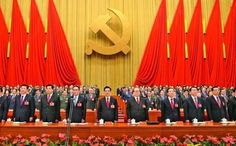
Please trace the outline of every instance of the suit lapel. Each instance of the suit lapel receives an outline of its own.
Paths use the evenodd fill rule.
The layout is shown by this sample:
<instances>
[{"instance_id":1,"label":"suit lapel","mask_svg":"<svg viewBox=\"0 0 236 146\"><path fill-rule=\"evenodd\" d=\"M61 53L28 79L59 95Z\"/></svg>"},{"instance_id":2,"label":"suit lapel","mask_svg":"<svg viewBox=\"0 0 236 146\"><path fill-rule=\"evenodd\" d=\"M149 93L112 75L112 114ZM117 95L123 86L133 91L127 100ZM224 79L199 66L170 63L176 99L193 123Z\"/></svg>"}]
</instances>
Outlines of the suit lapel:
<instances>
[{"instance_id":1,"label":"suit lapel","mask_svg":"<svg viewBox=\"0 0 236 146\"><path fill-rule=\"evenodd\" d=\"M197 108L192 97L190 95L189 99L190 97L190 101L193 106L193 107ZM198 101L199 103L199 98Z\"/></svg>"}]
</instances>

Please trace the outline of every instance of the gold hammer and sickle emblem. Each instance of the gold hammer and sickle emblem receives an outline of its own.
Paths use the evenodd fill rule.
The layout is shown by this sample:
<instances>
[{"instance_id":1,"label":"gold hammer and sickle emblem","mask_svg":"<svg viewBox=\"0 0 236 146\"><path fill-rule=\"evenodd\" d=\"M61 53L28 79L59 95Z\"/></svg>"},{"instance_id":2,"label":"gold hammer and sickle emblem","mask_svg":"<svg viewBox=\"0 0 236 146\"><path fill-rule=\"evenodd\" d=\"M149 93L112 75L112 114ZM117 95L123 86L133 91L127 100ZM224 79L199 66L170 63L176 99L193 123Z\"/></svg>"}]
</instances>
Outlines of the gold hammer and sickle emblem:
<instances>
[{"instance_id":1,"label":"gold hammer and sickle emblem","mask_svg":"<svg viewBox=\"0 0 236 146\"><path fill-rule=\"evenodd\" d=\"M87 55L91 55L94 49L95 52L105 55L112 55L117 53L121 51L125 54L127 54L130 50L129 46L127 44L129 43L131 35L130 26L127 20L127 19L121 12L111 8L108 8L108 10L114 13L119 19L123 27L122 28L122 35L121 37L114 32L106 23L111 19L111 16L108 14L100 16L90 25L90 29L95 33L96 33L99 31L100 31L115 45L107 47L106 47L99 45L93 41L91 40L90 39L87 43L86 53Z\"/></svg>"}]
</instances>

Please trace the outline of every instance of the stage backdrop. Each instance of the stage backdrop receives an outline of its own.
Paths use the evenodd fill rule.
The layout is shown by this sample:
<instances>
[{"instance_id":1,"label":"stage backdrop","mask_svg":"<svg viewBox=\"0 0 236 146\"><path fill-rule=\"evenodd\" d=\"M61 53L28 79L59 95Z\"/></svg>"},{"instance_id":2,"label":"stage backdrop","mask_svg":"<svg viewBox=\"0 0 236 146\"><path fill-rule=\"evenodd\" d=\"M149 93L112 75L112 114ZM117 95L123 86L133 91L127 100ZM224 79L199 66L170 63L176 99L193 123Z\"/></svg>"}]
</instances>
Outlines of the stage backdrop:
<instances>
[{"instance_id":1,"label":"stage backdrop","mask_svg":"<svg viewBox=\"0 0 236 146\"><path fill-rule=\"evenodd\" d=\"M76 67L81 80L82 84L96 84L100 87L105 85L109 85L113 88L127 84L132 84L136 77L147 41L157 12L162 0L54 0L55 5L60 17L61 22L63 26ZM85 55L86 44L87 40L94 37L94 35L89 29L89 25L100 15L108 14L107 8L113 8L122 12L128 19L130 23L132 32L130 43L131 52L126 55L121 53L110 56L105 56L95 53L89 56ZM189 26L197 0L183 0L184 6L185 24ZM0 0L0 6L2 9L5 20L8 27L10 22L12 10L12 0ZM166 0L167 18L168 25L171 25L179 0ZM202 0L202 6L203 20L207 25L215 0ZM232 0L220 0L220 5L222 24L225 25L229 11L232 4ZM30 15L29 13L30 9L30 0L18 0L25 24L29 21ZM36 0L43 23L45 25L47 20L48 10L48 0ZM104 43L104 46L109 46L111 42L107 41L103 42L106 37L102 36L96 40ZM113 27L118 33L122 33L122 27L117 26L117 28Z\"/></svg>"}]
</instances>

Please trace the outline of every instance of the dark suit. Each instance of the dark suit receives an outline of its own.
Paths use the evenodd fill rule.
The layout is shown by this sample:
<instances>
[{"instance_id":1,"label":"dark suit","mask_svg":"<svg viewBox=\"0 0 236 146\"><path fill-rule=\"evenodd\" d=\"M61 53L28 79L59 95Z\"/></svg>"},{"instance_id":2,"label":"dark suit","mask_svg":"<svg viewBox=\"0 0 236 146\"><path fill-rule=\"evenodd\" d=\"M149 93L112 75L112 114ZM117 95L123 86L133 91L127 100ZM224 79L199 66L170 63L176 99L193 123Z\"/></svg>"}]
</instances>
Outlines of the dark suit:
<instances>
[{"instance_id":1,"label":"dark suit","mask_svg":"<svg viewBox=\"0 0 236 146\"><path fill-rule=\"evenodd\" d=\"M9 104L8 105L9 101L8 103L7 97L3 96L1 96L0 99L0 121L5 120L6 121L7 120L7 116Z\"/></svg>"},{"instance_id":2,"label":"dark suit","mask_svg":"<svg viewBox=\"0 0 236 146\"><path fill-rule=\"evenodd\" d=\"M151 109L155 109L156 107L156 102L154 98L152 97L148 98L147 96L146 100L147 104L147 108L148 110Z\"/></svg>"},{"instance_id":3,"label":"dark suit","mask_svg":"<svg viewBox=\"0 0 236 146\"><path fill-rule=\"evenodd\" d=\"M236 97L233 96L229 99L228 104L228 108L229 118L230 120L234 120L235 122L236 118Z\"/></svg>"},{"instance_id":4,"label":"dark suit","mask_svg":"<svg viewBox=\"0 0 236 146\"><path fill-rule=\"evenodd\" d=\"M110 103L109 107L107 107L106 100L106 98L104 97L98 101L98 105L97 112L98 119L104 119L104 121L110 121L115 122L113 121L118 121L118 106L117 101L114 97L110 97Z\"/></svg>"},{"instance_id":5,"label":"dark suit","mask_svg":"<svg viewBox=\"0 0 236 146\"><path fill-rule=\"evenodd\" d=\"M87 103L86 104L87 109L89 109L94 110L96 107L97 99L95 94L86 94L86 97L85 95Z\"/></svg>"},{"instance_id":6,"label":"dark suit","mask_svg":"<svg viewBox=\"0 0 236 146\"><path fill-rule=\"evenodd\" d=\"M197 108L196 106L192 96L190 96L184 100L184 105L183 103L184 110L184 114L185 120L189 120L191 123L194 118L198 119L198 121L204 121L204 102L201 98L197 97Z\"/></svg>"},{"instance_id":7,"label":"dark suit","mask_svg":"<svg viewBox=\"0 0 236 146\"><path fill-rule=\"evenodd\" d=\"M60 121L60 97L55 93L53 93L49 101L48 102L47 95L42 96L41 101L40 115L40 119L44 122L56 122L56 120Z\"/></svg>"},{"instance_id":8,"label":"dark suit","mask_svg":"<svg viewBox=\"0 0 236 146\"><path fill-rule=\"evenodd\" d=\"M174 98L174 108L172 109L170 102L168 97L164 99L161 104L161 120L164 121L167 119L170 119L171 122L179 121L180 119L180 101L178 99Z\"/></svg>"},{"instance_id":9,"label":"dark suit","mask_svg":"<svg viewBox=\"0 0 236 146\"><path fill-rule=\"evenodd\" d=\"M131 97L128 101L127 99L127 108L126 106L127 118L130 119L135 119L136 122L143 121L149 120L148 119L148 107L147 102L145 98L140 98L140 103L137 103L136 99L135 101L135 97Z\"/></svg>"},{"instance_id":10,"label":"dark suit","mask_svg":"<svg viewBox=\"0 0 236 146\"><path fill-rule=\"evenodd\" d=\"M79 96L76 98L78 98L76 102L76 100L73 96L69 98L68 99L66 111L66 118L69 118L69 114L71 105L72 103L73 107L71 121L73 123L81 123L83 118L83 120L86 120L86 100L83 96Z\"/></svg>"},{"instance_id":11,"label":"dark suit","mask_svg":"<svg viewBox=\"0 0 236 146\"><path fill-rule=\"evenodd\" d=\"M29 118L32 117L34 117L35 111L35 101L33 97L28 94L26 94L24 99L21 105L21 95L19 95L15 97L15 102L13 112L13 120L21 122L29 122Z\"/></svg>"},{"instance_id":12,"label":"dark suit","mask_svg":"<svg viewBox=\"0 0 236 146\"><path fill-rule=\"evenodd\" d=\"M223 97L219 96L221 104L221 106L220 108L217 102L214 97L215 96L209 96L206 100L206 107L209 120L213 120L215 122L220 122L222 118L227 118L226 111L226 105L225 101Z\"/></svg>"}]
</instances>

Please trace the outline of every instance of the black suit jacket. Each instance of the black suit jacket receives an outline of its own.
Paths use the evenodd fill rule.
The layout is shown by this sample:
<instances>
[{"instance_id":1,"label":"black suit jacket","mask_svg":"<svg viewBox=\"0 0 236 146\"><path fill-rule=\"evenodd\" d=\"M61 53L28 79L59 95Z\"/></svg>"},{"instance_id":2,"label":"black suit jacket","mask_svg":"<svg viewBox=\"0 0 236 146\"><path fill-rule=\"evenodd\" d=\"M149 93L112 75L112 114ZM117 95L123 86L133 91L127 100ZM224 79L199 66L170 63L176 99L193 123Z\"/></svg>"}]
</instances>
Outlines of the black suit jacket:
<instances>
[{"instance_id":1,"label":"black suit jacket","mask_svg":"<svg viewBox=\"0 0 236 146\"><path fill-rule=\"evenodd\" d=\"M44 122L55 122L57 119L59 122L60 118L60 97L55 93L53 93L48 103L47 99L47 95L43 95L41 99L40 108L40 119Z\"/></svg>"},{"instance_id":2,"label":"black suit jacket","mask_svg":"<svg viewBox=\"0 0 236 146\"><path fill-rule=\"evenodd\" d=\"M170 119L171 122L179 121L180 119L180 107L181 105L179 100L175 98L174 97L174 101L175 105L173 109L172 110L171 105L168 97L164 99L161 104L161 120L164 121L167 119Z\"/></svg>"},{"instance_id":3,"label":"black suit jacket","mask_svg":"<svg viewBox=\"0 0 236 146\"><path fill-rule=\"evenodd\" d=\"M83 120L86 120L86 98L85 100L84 96L80 96L82 95L78 96L78 98L76 104L74 104L75 99L74 98L72 95L69 99L68 97L68 99L66 111L66 118L69 118L69 114L71 105L73 106L72 110L72 114L71 121L73 123L81 123L83 118Z\"/></svg>"},{"instance_id":4,"label":"black suit jacket","mask_svg":"<svg viewBox=\"0 0 236 146\"><path fill-rule=\"evenodd\" d=\"M229 99L228 104L228 108L229 118L230 120L234 120L235 122L236 118L236 97L233 97L233 96Z\"/></svg>"},{"instance_id":5,"label":"black suit jacket","mask_svg":"<svg viewBox=\"0 0 236 146\"><path fill-rule=\"evenodd\" d=\"M204 102L201 98L197 97L198 103L198 104L197 108L192 97L190 96L184 100L184 105L183 103L184 110L184 114L185 120L189 120L191 123L194 118L198 119L198 121L204 121Z\"/></svg>"},{"instance_id":6,"label":"black suit jacket","mask_svg":"<svg viewBox=\"0 0 236 146\"><path fill-rule=\"evenodd\" d=\"M110 121L115 122L113 121L118 121L118 106L117 101L114 97L110 97L110 106L108 107L107 108L106 101L105 97L104 97L98 101L98 105L97 112L98 120L100 119L104 119L104 121Z\"/></svg>"},{"instance_id":7,"label":"black suit jacket","mask_svg":"<svg viewBox=\"0 0 236 146\"><path fill-rule=\"evenodd\" d=\"M226 103L223 97L219 96L221 102L221 106L220 108L217 102L214 97L215 96L209 96L206 100L206 107L209 120L213 120L215 122L220 122L222 118L227 118L226 109Z\"/></svg>"},{"instance_id":8,"label":"black suit jacket","mask_svg":"<svg viewBox=\"0 0 236 146\"><path fill-rule=\"evenodd\" d=\"M7 116L9 104L8 100L5 96L1 96L0 99L0 121L5 120L6 121L7 120Z\"/></svg>"},{"instance_id":9,"label":"black suit jacket","mask_svg":"<svg viewBox=\"0 0 236 146\"><path fill-rule=\"evenodd\" d=\"M135 97L131 97L128 101L127 99L127 108L126 106L127 118L130 119L135 119L136 122L143 121L149 120L148 119L148 106L147 102L145 98L140 98L140 103L138 104L135 99Z\"/></svg>"},{"instance_id":10,"label":"black suit jacket","mask_svg":"<svg viewBox=\"0 0 236 146\"><path fill-rule=\"evenodd\" d=\"M34 117L35 111L35 101L33 97L28 94L25 96L22 106L20 101L21 95L16 96L15 98L15 102L13 112L13 120L21 122L28 122L30 117Z\"/></svg>"}]
</instances>

